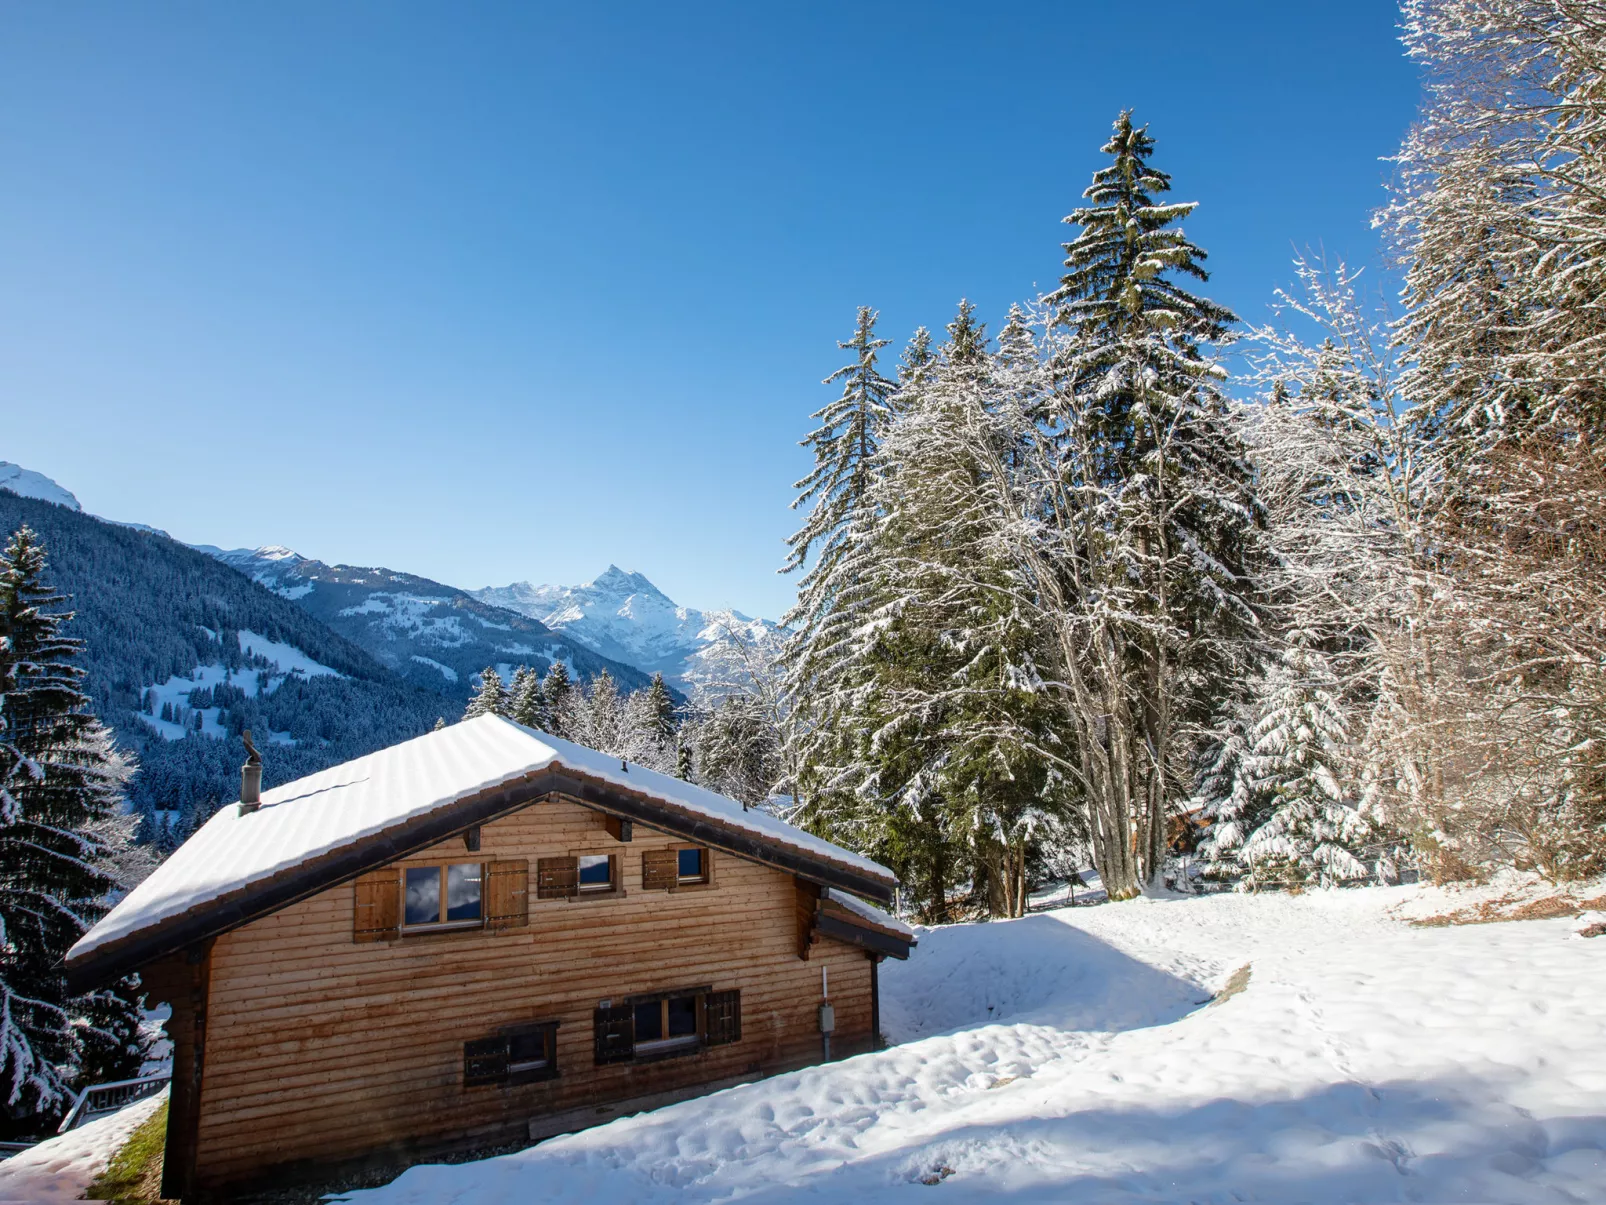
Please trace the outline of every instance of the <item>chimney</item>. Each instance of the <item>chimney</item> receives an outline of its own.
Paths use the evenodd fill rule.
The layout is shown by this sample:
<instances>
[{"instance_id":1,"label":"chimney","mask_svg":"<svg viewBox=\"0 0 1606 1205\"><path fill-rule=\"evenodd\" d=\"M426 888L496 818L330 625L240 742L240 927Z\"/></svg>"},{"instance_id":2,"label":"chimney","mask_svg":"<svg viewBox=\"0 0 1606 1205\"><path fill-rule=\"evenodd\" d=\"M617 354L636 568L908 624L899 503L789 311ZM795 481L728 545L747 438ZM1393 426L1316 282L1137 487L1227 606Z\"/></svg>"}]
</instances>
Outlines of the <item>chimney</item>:
<instances>
[{"instance_id":1,"label":"chimney","mask_svg":"<svg viewBox=\"0 0 1606 1205\"><path fill-rule=\"evenodd\" d=\"M250 730L243 730L242 739L248 752L248 757L241 770L241 792L240 801L242 814L250 813L259 809L260 803L262 772L262 758L253 743Z\"/></svg>"}]
</instances>

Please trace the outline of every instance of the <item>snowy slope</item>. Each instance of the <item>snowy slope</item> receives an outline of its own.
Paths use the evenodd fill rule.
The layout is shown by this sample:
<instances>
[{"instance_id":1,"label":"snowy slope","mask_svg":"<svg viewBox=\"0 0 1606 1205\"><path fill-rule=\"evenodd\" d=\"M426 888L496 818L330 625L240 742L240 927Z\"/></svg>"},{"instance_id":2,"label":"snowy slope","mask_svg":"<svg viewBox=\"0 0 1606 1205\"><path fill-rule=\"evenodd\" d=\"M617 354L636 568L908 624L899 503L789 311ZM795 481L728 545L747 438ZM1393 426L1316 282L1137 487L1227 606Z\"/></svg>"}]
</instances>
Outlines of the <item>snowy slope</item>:
<instances>
[{"instance_id":1,"label":"snowy slope","mask_svg":"<svg viewBox=\"0 0 1606 1205\"><path fill-rule=\"evenodd\" d=\"M594 580L577 587L560 587L519 582L503 587L489 587L471 592L480 600L530 616L607 657L632 664L648 672L662 672L671 683L689 692L714 684L729 676L729 645L736 639L768 651L778 642L778 625L730 610L700 610L676 604L641 573L624 571L612 565Z\"/></svg>"},{"instance_id":2,"label":"snowy slope","mask_svg":"<svg viewBox=\"0 0 1606 1205\"><path fill-rule=\"evenodd\" d=\"M72 493L47 476L7 461L0 461L0 488L25 497L37 499L65 507L74 511L81 511L81 505Z\"/></svg>"},{"instance_id":3,"label":"snowy slope","mask_svg":"<svg viewBox=\"0 0 1606 1205\"><path fill-rule=\"evenodd\" d=\"M1606 1202L1606 940L1579 938L1580 919L1412 929L1388 911L1426 889L1381 888L1305 895L1149 899L1035 915L1018 921L925 930L910 962L882 964L885 1024L899 1047L759 1082L473 1164L414 1168L386 1187L341 1198L362 1205L438 1205L751 1202L1015 1202L1021 1205L1271 1202ZM1247 989L1212 1005L1203 1003L1245 964L1251 967Z\"/></svg>"},{"instance_id":4,"label":"snowy slope","mask_svg":"<svg viewBox=\"0 0 1606 1205\"><path fill-rule=\"evenodd\" d=\"M0 1205L42 1205L46 1203L78 1201L95 1178L101 1174L131 1134L168 1099L167 1090L39 1144L0 1164Z\"/></svg>"},{"instance_id":5,"label":"snowy slope","mask_svg":"<svg viewBox=\"0 0 1606 1205\"><path fill-rule=\"evenodd\" d=\"M543 672L554 660L563 660L574 675L587 679L606 669L630 690L646 685L648 677L630 664L614 660L524 614L482 601L468 592L414 575L386 569L324 564L281 546L228 550L203 545L196 547L306 610L408 681L453 698L467 698L475 676L488 665L495 665L506 679L518 665L528 664Z\"/></svg>"}]
</instances>

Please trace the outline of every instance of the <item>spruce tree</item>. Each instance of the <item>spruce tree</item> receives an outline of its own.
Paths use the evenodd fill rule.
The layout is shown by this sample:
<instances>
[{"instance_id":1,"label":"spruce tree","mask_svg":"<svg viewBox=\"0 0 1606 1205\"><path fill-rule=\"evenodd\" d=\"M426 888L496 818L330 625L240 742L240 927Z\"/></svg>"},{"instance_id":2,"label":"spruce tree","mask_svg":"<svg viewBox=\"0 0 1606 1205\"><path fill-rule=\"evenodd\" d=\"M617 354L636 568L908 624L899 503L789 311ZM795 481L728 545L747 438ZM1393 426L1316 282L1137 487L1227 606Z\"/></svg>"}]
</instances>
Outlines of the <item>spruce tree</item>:
<instances>
[{"instance_id":1,"label":"spruce tree","mask_svg":"<svg viewBox=\"0 0 1606 1205\"><path fill-rule=\"evenodd\" d=\"M1149 162L1154 141L1123 112L1104 151L1112 161L1094 174L1085 205L1065 219L1081 230L1064 248L1066 272L1047 300L1066 335L1055 354L1057 394L1043 417L1062 444L1065 478L1074 483L1061 550L1067 575L1078 581L1081 649L1067 657L1084 779L1089 782L1099 869L1115 898L1159 880L1166 851L1167 815L1187 772L1185 732L1211 721L1247 662L1246 649L1257 624L1253 572L1262 553L1252 473L1217 382L1224 374L1205 349L1228 338L1232 312L1189 291L1179 277L1205 281L1204 254L1177 225L1196 206L1160 201L1171 180Z\"/></svg>"},{"instance_id":2,"label":"spruce tree","mask_svg":"<svg viewBox=\"0 0 1606 1205\"><path fill-rule=\"evenodd\" d=\"M59 1111L76 1084L126 1077L137 1070L144 1054L137 983L130 978L83 996L69 996L62 961L68 949L106 912L108 895L120 885L110 866L119 849L130 841L133 818L123 815L123 788L133 769L93 714L82 688L82 642L65 635L68 599L46 585L46 552L26 525L14 534L0 561L0 630L7 636L0 662L0 722L9 776L0 823L0 1063L0 1109L15 1122Z\"/></svg>"},{"instance_id":3,"label":"spruce tree","mask_svg":"<svg viewBox=\"0 0 1606 1205\"><path fill-rule=\"evenodd\" d=\"M522 666L515 674L510 693L510 718L525 726L546 731L548 723L546 700L541 679L531 667Z\"/></svg>"},{"instance_id":4,"label":"spruce tree","mask_svg":"<svg viewBox=\"0 0 1606 1205\"><path fill-rule=\"evenodd\" d=\"M488 667L480 674L474 693L466 707L463 718L468 719L483 715L506 715L508 711L508 694L496 667Z\"/></svg>"},{"instance_id":5,"label":"spruce tree","mask_svg":"<svg viewBox=\"0 0 1606 1205\"><path fill-rule=\"evenodd\" d=\"M1356 855L1371 834L1370 826L1342 783L1354 780L1348 769L1353 759L1345 713L1331 672L1310 631L1292 631L1280 671L1274 677L1262 712L1252 731L1254 753L1248 764L1258 799L1258 823L1245 835L1237 856L1247 869L1244 887L1296 886L1312 880L1326 887L1365 878L1368 870Z\"/></svg>"},{"instance_id":6,"label":"spruce tree","mask_svg":"<svg viewBox=\"0 0 1606 1205\"><path fill-rule=\"evenodd\" d=\"M814 470L795 486L801 491L792 504L795 509L811 501L815 503L801 529L787 540L791 550L783 572L798 570L816 553L816 566L808 578L816 578L836 560L848 519L868 493L872 459L891 413L888 399L895 386L878 371L878 353L889 341L875 337L876 311L860 306L854 336L838 346L854 353L854 360L825 378L824 384L842 383L842 395L812 415L821 425L801 442L815 454Z\"/></svg>"},{"instance_id":7,"label":"spruce tree","mask_svg":"<svg viewBox=\"0 0 1606 1205\"><path fill-rule=\"evenodd\" d=\"M623 739L625 732L624 701L621 697L615 679L604 669L590 682L583 705L580 709L581 727L574 737L578 742L598 751L617 756L624 756Z\"/></svg>"},{"instance_id":8,"label":"spruce tree","mask_svg":"<svg viewBox=\"0 0 1606 1205\"><path fill-rule=\"evenodd\" d=\"M672 749L678 724L677 708L661 672L654 673L647 693L646 706L651 739L662 749Z\"/></svg>"},{"instance_id":9,"label":"spruce tree","mask_svg":"<svg viewBox=\"0 0 1606 1205\"><path fill-rule=\"evenodd\" d=\"M544 730L563 739L572 739L574 728L573 713L574 709L573 684L565 662L554 659L542 681L541 689L547 726Z\"/></svg>"}]
</instances>

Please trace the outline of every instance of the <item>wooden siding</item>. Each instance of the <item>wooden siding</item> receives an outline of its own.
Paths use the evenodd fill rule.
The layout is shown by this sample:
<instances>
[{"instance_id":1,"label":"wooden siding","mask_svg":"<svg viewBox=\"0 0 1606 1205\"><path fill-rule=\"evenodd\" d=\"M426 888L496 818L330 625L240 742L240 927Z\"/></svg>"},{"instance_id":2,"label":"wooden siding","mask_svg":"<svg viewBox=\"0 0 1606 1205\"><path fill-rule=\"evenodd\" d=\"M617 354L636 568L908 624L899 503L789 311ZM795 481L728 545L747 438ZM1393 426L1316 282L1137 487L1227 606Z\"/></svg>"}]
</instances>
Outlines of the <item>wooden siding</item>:
<instances>
[{"instance_id":1,"label":"wooden siding","mask_svg":"<svg viewBox=\"0 0 1606 1205\"><path fill-rule=\"evenodd\" d=\"M872 1046L872 964L863 951L822 938L800 960L797 892L792 875L721 853L712 853L711 883L658 892L642 888L642 852L686 844L635 823L630 843L615 841L602 815L566 799L550 798L481 828L481 849L471 855L459 835L396 864L527 859L532 880L539 857L617 853L620 891L596 898L538 900L530 882L527 925L496 932L474 929L372 941L353 940L358 897L350 881L218 938L211 952L204 1073L196 1148L198 1182L206 1187L252 1178L287 1162L337 1162L385 1151L515 1137L539 1117L817 1061L821 966L828 966L837 1024L832 1050L841 1057ZM702 984L741 992L741 1041L658 1062L594 1066L592 1016L599 1001ZM463 1087L464 1042L493 1035L503 1026L557 1019L557 1078L536 1083Z\"/></svg>"}]
</instances>

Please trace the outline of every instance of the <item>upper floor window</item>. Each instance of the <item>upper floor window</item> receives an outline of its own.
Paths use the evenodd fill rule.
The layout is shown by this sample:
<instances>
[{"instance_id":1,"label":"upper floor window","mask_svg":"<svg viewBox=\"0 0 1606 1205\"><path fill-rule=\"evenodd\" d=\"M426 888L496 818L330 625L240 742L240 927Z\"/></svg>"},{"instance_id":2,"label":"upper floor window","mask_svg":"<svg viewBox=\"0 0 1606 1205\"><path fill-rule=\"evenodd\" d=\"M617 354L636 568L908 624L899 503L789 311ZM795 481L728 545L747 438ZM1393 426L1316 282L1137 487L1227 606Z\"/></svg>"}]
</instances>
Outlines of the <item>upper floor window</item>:
<instances>
[{"instance_id":1,"label":"upper floor window","mask_svg":"<svg viewBox=\"0 0 1606 1205\"><path fill-rule=\"evenodd\" d=\"M612 890L614 886L613 877L614 858L606 854L597 855L582 855L578 857L578 889L582 892Z\"/></svg>"},{"instance_id":2,"label":"upper floor window","mask_svg":"<svg viewBox=\"0 0 1606 1205\"><path fill-rule=\"evenodd\" d=\"M678 884L699 883L707 881L707 850L702 848L682 848L677 851L677 880Z\"/></svg>"},{"instance_id":3,"label":"upper floor window","mask_svg":"<svg viewBox=\"0 0 1606 1205\"><path fill-rule=\"evenodd\" d=\"M483 919L482 864L475 862L421 867L406 867L405 872L403 925L409 928L437 925L478 923Z\"/></svg>"}]
</instances>

